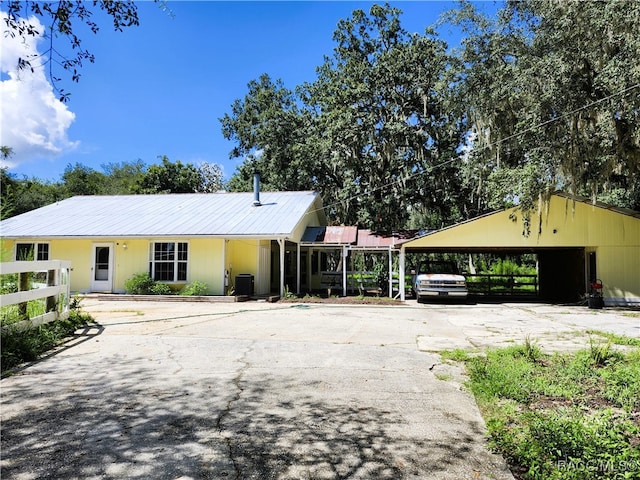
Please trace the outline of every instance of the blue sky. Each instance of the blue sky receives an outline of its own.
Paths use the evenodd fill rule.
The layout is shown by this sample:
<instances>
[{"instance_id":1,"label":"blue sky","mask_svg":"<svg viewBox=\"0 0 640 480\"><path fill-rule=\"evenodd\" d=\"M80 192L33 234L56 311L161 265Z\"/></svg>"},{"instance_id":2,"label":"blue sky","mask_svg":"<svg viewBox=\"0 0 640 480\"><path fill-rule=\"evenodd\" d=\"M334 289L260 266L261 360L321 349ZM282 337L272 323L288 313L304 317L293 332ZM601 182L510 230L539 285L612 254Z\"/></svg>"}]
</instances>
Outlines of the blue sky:
<instances>
[{"instance_id":1,"label":"blue sky","mask_svg":"<svg viewBox=\"0 0 640 480\"><path fill-rule=\"evenodd\" d=\"M103 23L98 35L82 35L83 46L95 54L96 62L85 64L79 84L73 83L65 75L62 87L71 93L70 101L64 105L55 100L44 75L34 80L10 75L10 44L3 38L0 144L14 147L15 154L8 165L10 174L57 181L68 164L79 163L100 170L103 164L141 160L148 164L156 163L160 154L187 163L213 162L221 165L227 179L242 160L228 158L233 145L222 137L219 118L230 112L233 101L246 95L248 82L267 72L273 79L282 79L286 87L292 89L306 81L314 81L316 67L322 64L324 55L331 55L334 46L332 35L340 19L349 17L354 9L368 10L374 2L266 2L168 1L169 15L152 2L138 2L140 25L115 33L108 23ZM452 1L389 2L403 11L402 26L410 32L421 32L436 21L442 12L456 5ZM450 32L440 30L443 37L455 43L458 39ZM485 3L480 8L496 8L492 3Z\"/></svg>"}]
</instances>

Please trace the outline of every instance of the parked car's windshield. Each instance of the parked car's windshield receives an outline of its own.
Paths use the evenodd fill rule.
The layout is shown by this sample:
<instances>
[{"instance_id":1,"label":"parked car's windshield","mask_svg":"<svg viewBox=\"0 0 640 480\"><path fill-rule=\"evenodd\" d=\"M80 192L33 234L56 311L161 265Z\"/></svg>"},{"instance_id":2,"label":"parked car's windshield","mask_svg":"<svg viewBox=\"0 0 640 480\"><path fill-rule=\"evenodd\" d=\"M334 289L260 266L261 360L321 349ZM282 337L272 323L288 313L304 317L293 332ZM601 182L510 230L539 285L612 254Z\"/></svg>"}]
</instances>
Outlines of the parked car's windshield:
<instances>
[{"instance_id":1,"label":"parked car's windshield","mask_svg":"<svg viewBox=\"0 0 640 480\"><path fill-rule=\"evenodd\" d=\"M421 264L418 272L421 274L458 274L458 270L454 262L440 261L433 261L427 263Z\"/></svg>"}]
</instances>

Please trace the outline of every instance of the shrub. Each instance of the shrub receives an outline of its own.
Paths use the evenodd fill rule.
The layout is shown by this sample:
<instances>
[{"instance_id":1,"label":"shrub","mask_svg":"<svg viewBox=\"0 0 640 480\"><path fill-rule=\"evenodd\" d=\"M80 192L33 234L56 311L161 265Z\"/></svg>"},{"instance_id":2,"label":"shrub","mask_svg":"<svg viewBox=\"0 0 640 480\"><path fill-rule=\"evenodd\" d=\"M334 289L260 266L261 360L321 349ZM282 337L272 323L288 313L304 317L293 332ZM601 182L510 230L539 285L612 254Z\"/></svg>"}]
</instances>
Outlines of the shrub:
<instances>
[{"instance_id":1,"label":"shrub","mask_svg":"<svg viewBox=\"0 0 640 480\"><path fill-rule=\"evenodd\" d=\"M184 287L180 293L181 295L192 296L199 296L206 295L208 290L208 286L205 282L195 281Z\"/></svg>"},{"instance_id":2,"label":"shrub","mask_svg":"<svg viewBox=\"0 0 640 480\"><path fill-rule=\"evenodd\" d=\"M3 372L23 362L36 360L42 354L59 344L67 337L73 334L77 328L93 322L92 317L77 310L71 310L66 320L59 320L24 331L10 326L2 330L1 337L1 368Z\"/></svg>"},{"instance_id":3,"label":"shrub","mask_svg":"<svg viewBox=\"0 0 640 480\"><path fill-rule=\"evenodd\" d=\"M167 284L163 283L159 283L155 282L151 288L151 294L156 295L168 295L172 294L172 292L171 287Z\"/></svg>"},{"instance_id":4,"label":"shrub","mask_svg":"<svg viewBox=\"0 0 640 480\"><path fill-rule=\"evenodd\" d=\"M155 280L151 279L148 273L140 273L136 274L125 282L125 289L126 293L131 294L145 295L152 294L152 290L155 284Z\"/></svg>"}]
</instances>

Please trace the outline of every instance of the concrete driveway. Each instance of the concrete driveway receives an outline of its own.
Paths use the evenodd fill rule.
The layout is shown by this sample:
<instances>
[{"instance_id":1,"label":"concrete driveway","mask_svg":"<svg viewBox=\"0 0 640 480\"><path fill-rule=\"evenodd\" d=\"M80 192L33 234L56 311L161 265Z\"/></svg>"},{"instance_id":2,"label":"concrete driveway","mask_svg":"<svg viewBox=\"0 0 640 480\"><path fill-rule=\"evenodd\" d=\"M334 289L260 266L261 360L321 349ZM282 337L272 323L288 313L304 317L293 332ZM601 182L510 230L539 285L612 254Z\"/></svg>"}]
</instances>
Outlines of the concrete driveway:
<instances>
[{"instance_id":1,"label":"concrete driveway","mask_svg":"<svg viewBox=\"0 0 640 480\"><path fill-rule=\"evenodd\" d=\"M530 305L416 305L386 307L249 303L232 304L99 301L88 297L81 304L98 321L57 353L2 381L2 479L105 479L110 478L165 479L513 479L501 457L487 450L484 423L472 398L462 387L463 378L456 366L442 363L437 350L456 348L480 348L523 341L527 335L546 349L584 348L588 341L584 331L589 328L640 336L640 318L637 312L591 311L585 308Z\"/></svg>"}]
</instances>

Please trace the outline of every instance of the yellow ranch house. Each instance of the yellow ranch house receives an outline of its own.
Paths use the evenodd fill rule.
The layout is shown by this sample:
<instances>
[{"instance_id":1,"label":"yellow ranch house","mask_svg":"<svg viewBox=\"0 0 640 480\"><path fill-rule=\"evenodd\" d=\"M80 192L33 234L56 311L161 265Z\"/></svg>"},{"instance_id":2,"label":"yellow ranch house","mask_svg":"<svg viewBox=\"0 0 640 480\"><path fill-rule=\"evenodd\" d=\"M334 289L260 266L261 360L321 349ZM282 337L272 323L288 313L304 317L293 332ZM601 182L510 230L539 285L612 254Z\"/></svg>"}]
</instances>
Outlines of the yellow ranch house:
<instances>
[{"instance_id":1,"label":"yellow ranch house","mask_svg":"<svg viewBox=\"0 0 640 480\"><path fill-rule=\"evenodd\" d=\"M299 243L307 227L326 224L321 198L314 192L256 192L246 193L176 194L100 196L76 196L5 220L0 223L3 256L18 260L28 252L34 260L62 259L72 261L71 290L75 292L98 292L121 293L125 291L125 282L135 274L146 272L156 281L167 283L176 289L194 281L207 283L209 295L247 294L264 295L272 293L282 295L285 288L285 254Z\"/></svg>"}]
</instances>

